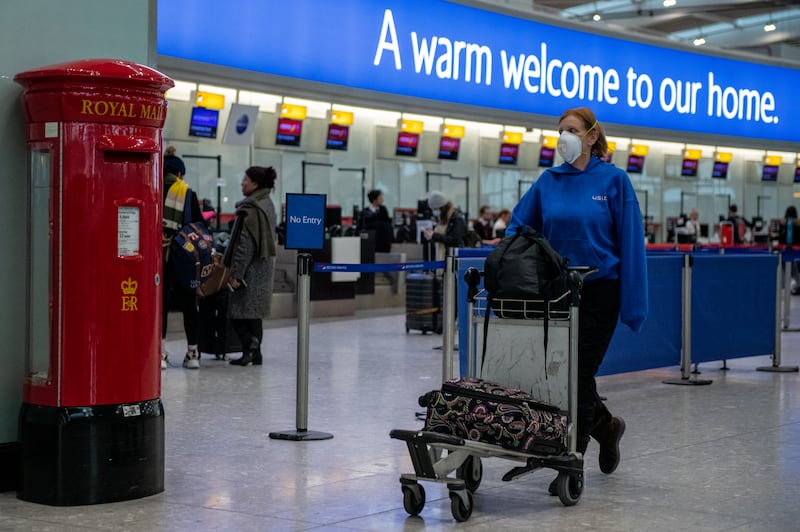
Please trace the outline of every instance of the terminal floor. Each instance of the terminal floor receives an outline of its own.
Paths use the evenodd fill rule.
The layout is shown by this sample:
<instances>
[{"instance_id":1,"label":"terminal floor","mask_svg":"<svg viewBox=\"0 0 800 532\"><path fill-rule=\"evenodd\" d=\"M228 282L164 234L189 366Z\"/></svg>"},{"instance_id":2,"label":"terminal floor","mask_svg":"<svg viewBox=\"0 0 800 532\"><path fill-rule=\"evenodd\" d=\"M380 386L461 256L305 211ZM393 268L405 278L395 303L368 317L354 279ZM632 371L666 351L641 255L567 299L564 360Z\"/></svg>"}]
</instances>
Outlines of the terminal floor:
<instances>
[{"instance_id":1,"label":"terminal floor","mask_svg":"<svg viewBox=\"0 0 800 532\"><path fill-rule=\"evenodd\" d=\"M585 490L577 506L567 507L546 493L554 472L545 469L507 483L499 479L514 464L497 458L484 460L484 474L470 521L460 524L453 520L445 486L426 482L427 503L418 518L405 513L398 477L412 470L405 444L387 436L392 428L419 428L417 396L440 385L442 336L405 331L403 314L396 310L371 312L346 320L311 320L308 429L332 434L334 439L300 442L269 439L268 433L296 429L296 328L293 322L269 322L265 334L264 366L240 368L206 355L198 372L178 367L184 346L178 334L168 342L177 364L162 373L166 429L165 492L142 499L94 506L52 507L19 501L13 492L0 494L0 531L305 531L471 530L602 531L797 531L800 518L797 487L800 480L800 376L796 373L761 372L755 368L772 364L769 356L730 360L726 372L719 362L700 364L701 378L714 380L707 386L676 386L661 381L681 377L677 366L599 378L599 387L612 411L626 419L627 431L621 442L622 462L614 475L602 475L597 465L597 445L592 442L587 457ZM782 333L783 366L800 364L800 332ZM800 296L792 298L796 321L800 321Z\"/></svg>"}]
</instances>

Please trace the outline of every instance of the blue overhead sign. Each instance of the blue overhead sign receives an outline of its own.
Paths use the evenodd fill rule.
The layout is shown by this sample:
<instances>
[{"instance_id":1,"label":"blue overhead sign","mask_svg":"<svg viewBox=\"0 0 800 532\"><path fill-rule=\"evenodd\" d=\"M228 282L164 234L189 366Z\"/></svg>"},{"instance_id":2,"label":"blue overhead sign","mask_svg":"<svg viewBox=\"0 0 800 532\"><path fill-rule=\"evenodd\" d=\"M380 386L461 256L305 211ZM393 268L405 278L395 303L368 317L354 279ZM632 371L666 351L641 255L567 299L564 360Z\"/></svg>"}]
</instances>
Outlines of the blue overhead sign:
<instances>
[{"instance_id":1,"label":"blue overhead sign","mask_svg":"<svg viewBox=\"0 0 800 532\"><path fill-rule=\"evenodd\" d=\"M286 234L285 249L324 249L324 219L326 208L326 194L304 194L286 193Z\"/></svg>"},{"instance_id":2,"label":"blue overhead sign","mask_svg":"<svg viewBox=\"0 0 800 532\"><path fill-rule=\"evenodd\" d=\"M550 115L570 107L590 106L603 121L632 126L794 142L800 140L794 93L800 85L800 70L683 51L572 30L440 0L294 0L290 2L265 2L261 0L231 0L221 7L217 0L158 0L158 51L160 55L246 70L392 94L528 113Z\"/></svg>"}]
</instances>

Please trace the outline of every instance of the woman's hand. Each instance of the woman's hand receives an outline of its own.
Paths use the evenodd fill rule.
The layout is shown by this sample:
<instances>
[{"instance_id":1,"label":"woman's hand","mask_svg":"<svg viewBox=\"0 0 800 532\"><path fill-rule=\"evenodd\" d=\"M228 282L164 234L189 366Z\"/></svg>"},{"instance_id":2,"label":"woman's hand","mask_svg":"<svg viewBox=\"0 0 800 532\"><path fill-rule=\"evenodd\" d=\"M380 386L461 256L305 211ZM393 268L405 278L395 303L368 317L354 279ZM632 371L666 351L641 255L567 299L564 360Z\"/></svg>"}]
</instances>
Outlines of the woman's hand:
<instances>
[{"instance_id":1,"label":"woman's hand","mask_svg":"<svg viewBox=\"0 0 800 532\"><path fill-rule=\"evenodd\" d=\"M231 278L229 281L230 286L235 290L239 288L241 286L241 282L240 284L239 280Z\"/></svg>"},{"instance_id":2,"label":"woman's hand","mask_svg":"<svg viewBox=\"0 0 800 532\"><path fill-rule=\"evenodd\" d=\"M431 240L431 239L433 235L433 230L429 228L424 230L424 236L426 240Z\"/></svg>"}]
</instances>

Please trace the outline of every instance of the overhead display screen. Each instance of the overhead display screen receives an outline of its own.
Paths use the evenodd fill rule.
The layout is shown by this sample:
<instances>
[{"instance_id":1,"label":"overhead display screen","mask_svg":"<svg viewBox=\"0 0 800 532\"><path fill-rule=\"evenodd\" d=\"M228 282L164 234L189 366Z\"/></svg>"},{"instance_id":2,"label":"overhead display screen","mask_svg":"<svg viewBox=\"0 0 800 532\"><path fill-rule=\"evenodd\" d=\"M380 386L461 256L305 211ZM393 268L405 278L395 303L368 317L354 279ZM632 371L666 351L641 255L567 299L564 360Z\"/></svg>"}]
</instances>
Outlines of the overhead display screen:
<instances>
[{"instance_id":1,"label":"overhead display screen","mask_svg":"<svg viewBox=\"0 0 800 532\"><path fill-rule=\"evenodd\" d=\"M712 178L718 178L723 179L727 178L728 169L729 163L725 162L715 161L712 170Z\"/></svg>"},{"instance_id":2,"label":"overhead display screen","mask_svg":"<svg viewBox=\"0 0 800 532\"><path fill-rule=\"evenodd\" d=\"M367 91L539 115L552 115L570 107L589 106L602 122L711 135L799 142L800 130L793 119L800 70L700 53L678 43L671 48L589 33L442 0L367 0L267 2L260 0L231 0L220 10L218 0L158 0L158 60L173 58ZM240 30L243 17L251 24L271 27L254 46L250 33ZM297 31L297 24L271 24L275 21L295 21L315 31ZM215 28L211 33L197 28Z\"/></svg>"}]
</instances>

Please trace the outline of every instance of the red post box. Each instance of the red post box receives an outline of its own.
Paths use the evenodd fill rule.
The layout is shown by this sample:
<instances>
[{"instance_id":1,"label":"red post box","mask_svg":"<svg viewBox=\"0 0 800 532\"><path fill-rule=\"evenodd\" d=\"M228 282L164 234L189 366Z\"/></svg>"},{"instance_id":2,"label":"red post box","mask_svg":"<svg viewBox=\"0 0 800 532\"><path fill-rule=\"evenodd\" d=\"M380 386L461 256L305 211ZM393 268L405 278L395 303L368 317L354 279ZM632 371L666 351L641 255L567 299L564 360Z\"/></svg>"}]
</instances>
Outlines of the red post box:
<instances>
[{"instance_id":1,"label":"red post box","mask_svg":"<svg viewBox=\"0 0 800 532\"><path fill-rule=\"evenodd\" d=\"M19 421L22 476L18 498L53 505L93 504L142 497L163 491L164 449L163 407L160 399L161 225L162 212L161 133L167 110L165 91L174 85L172 80L149 67L114 59L91 59L49 66L20 73L13 79L24 87L22 100L27 124L28 180L28 280L26 314L26 377Z\"/></svg>"}]
</instances>

